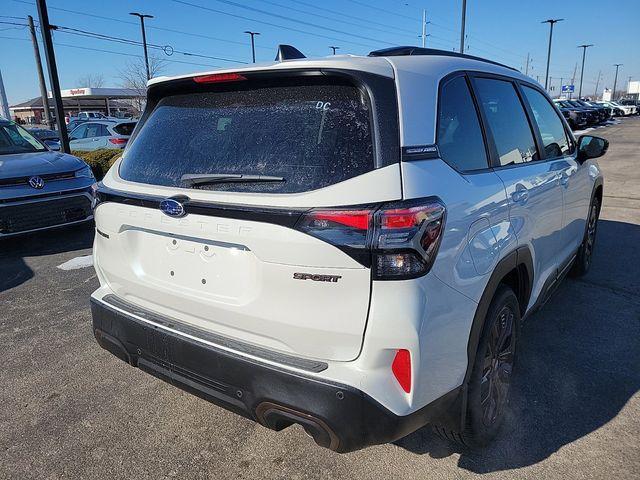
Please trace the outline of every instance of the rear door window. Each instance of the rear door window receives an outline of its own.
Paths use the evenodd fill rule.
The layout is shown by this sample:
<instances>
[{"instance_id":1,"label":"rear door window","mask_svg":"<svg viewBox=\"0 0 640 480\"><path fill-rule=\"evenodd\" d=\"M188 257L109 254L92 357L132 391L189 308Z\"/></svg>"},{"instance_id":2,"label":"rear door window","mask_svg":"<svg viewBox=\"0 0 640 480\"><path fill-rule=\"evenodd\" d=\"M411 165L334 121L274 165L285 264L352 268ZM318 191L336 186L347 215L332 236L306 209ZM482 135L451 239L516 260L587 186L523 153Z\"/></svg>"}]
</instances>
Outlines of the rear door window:
<instances>
[{"instance_id":1,"label":"rear door window","mask_svg":"<svg viewBox=\"0 0 640 480\"><path fill-rule=\"evenodd\" d=\"M120 175L124 180L167 186L188 187L182 179L183 175L234 174L282 177L285 181L252 183L245 182L202 184L196 188L234 191L288 193L308 191L328 186L371 171L374 167L374 154L368 97L362 90L347 84L307 84L221 91L199 92L168 96L160 100L130 145L120 168Z\"/></svg>"},{"instance_id":2,"label":"rear door window","mask_svg":"<svg viewBox=\"0 0 640 480\"><path fill-rule=\"evenodd\" d=\"M459 76L446 83L441 89L437 135L437 141L441 158L459 171L470 171L484 169L488 167L484 141L477 114L466 80L463 76Z\"/></svg>"},{"instance_id":3,"label":"rear door window","mask_svg":"<svg viewBox=\"0 0 640 480\"><path fill-rule=\"evenodd\" d=\"M539 159L533 135L522 104L516 91L515 86L512 82L508 81L484 78L478 78L475 82L480 103L494 138L499 157L500 166L519 164Z\"/></svg>"},{"instance_id":4,"label":"rear door window","mask_svg":"<svg viewBox=\"0 0 640 480\"><path fill-rule=\"evenodd\" d=\"M92 138L102 136L102 129L103 125L99 124L89 123L85 126L87 127L85 133L84 138Z\"/></svg>"}]
</instances>

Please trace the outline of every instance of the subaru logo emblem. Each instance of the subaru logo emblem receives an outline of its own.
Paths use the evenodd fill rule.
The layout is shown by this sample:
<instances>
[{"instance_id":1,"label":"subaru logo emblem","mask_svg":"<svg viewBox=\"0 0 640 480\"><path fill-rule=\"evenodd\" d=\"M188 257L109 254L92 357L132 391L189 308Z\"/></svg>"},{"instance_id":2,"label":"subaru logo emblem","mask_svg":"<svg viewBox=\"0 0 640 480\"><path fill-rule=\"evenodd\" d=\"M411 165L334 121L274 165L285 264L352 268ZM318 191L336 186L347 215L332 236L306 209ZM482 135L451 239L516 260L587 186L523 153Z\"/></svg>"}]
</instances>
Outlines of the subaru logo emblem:
<instances>
[{"instance_id":1,"label":"subaru logo emblem","mask_svg":"<svg viewBox=\"0 0 640 480\"><path fill-rule=\"evenodd\" d=\"M45 183L43 179L41 177L37 176L32 176L34 177L29 178L28 182L31 187L35 189L41 189L44 187Z\"/></svg>"},{"instance_id":2,"label":"subaru logo emblem","mask_svg":"<svg viewBox=\"0 0 640 480\"><path fill-rule=\"evenodd\" d=\"M172 198L167 198L169 199L162 200L160 204L160 210L167 215L173 217L180 217L185 216L186 212L182 203Z\"/></svg>"}]
</instances>

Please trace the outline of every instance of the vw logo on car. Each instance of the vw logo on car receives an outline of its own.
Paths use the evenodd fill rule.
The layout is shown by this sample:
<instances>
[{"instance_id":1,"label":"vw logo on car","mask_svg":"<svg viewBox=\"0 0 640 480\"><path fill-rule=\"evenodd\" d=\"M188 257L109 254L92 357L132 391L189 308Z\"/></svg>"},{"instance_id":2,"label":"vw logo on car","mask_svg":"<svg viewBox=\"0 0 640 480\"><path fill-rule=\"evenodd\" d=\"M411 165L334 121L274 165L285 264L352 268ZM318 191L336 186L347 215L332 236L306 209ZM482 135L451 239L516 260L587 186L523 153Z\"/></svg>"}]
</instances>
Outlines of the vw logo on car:
<instances>
[{"instance_id":1,"label":"vw logo on car","mask_svg":"<svg viewBox=\"0 0 640 480\"><path fill-rule=\"evenodd\" d=\"M171 217L181 217L187 214L182 203L176 199L168 198L169 199L162 200L160 204L160 210L167 215Z\"/></svg>"},{"instance_id":2,"label":"vw logo on car","mask_svg":"<svg viewBox=\"0 0 640 480\"><path fill-rule=\"evenodd\" d=\"M41 177L37 176L33 176L29 178L28 182L31 187L35 189L41 189L44 187L45 183L43 179Z\"/></svg>"}]
</instances>

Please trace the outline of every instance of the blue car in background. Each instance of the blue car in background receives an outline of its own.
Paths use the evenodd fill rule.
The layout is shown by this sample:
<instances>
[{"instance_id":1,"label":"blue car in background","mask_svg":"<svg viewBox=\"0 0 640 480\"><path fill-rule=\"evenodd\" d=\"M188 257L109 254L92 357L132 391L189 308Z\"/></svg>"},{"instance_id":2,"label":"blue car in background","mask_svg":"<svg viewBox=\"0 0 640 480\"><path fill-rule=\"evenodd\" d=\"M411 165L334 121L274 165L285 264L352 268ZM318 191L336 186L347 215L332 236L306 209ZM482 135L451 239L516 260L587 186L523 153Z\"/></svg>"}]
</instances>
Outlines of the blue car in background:
<instances>
[{"instance_id":1,"label":"blue car in background","mask_svg":"<svg viewBox=\"0 0 640 480\"><path fill-rule=\"evenodd\" d=\"M96 181L90 167L80 159L71 155L52 151L23 128L13 122L0 119L0 238L69 225L73 225L91 221L93 217L92 208Z\"/></svg>"}]
</instances>

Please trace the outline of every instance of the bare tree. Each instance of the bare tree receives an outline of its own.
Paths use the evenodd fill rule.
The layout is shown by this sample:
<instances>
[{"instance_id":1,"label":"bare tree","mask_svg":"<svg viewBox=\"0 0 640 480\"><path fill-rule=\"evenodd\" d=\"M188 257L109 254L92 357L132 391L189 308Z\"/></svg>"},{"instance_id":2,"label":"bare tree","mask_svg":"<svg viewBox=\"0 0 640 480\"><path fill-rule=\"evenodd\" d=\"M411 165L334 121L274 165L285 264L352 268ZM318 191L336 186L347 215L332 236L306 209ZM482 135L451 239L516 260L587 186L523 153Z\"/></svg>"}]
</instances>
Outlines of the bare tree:
<instances>
[{"instance_id":1,"label":"bare tree","mask_svg":"<svg viewBox=\"0 0 640 480\"><path fill-rule=\"evenodd\" d=\"M134 90L140 96L132 101L132 106L138 115L142 112L146 95L146 87L147 81L145 61L141 58L136 60L128 62L123 69L119 71L119 76L122 82L122 87ZM166 70L167 63L162 59L156 56L149 56L149 70L152 78L161 74Z\"/></svg>"},{"instance_id":2,"label":"bare tree","mask_svg":"<svg viewBox=\"0 0 640 480\"><path fill-rule=\"evenodd\" d=\"M104 86L105 79L103 75L99 73L89 73L77 79L77 86L81 87L96 88L100 88Z\"/></svg>"}]
</instances>

